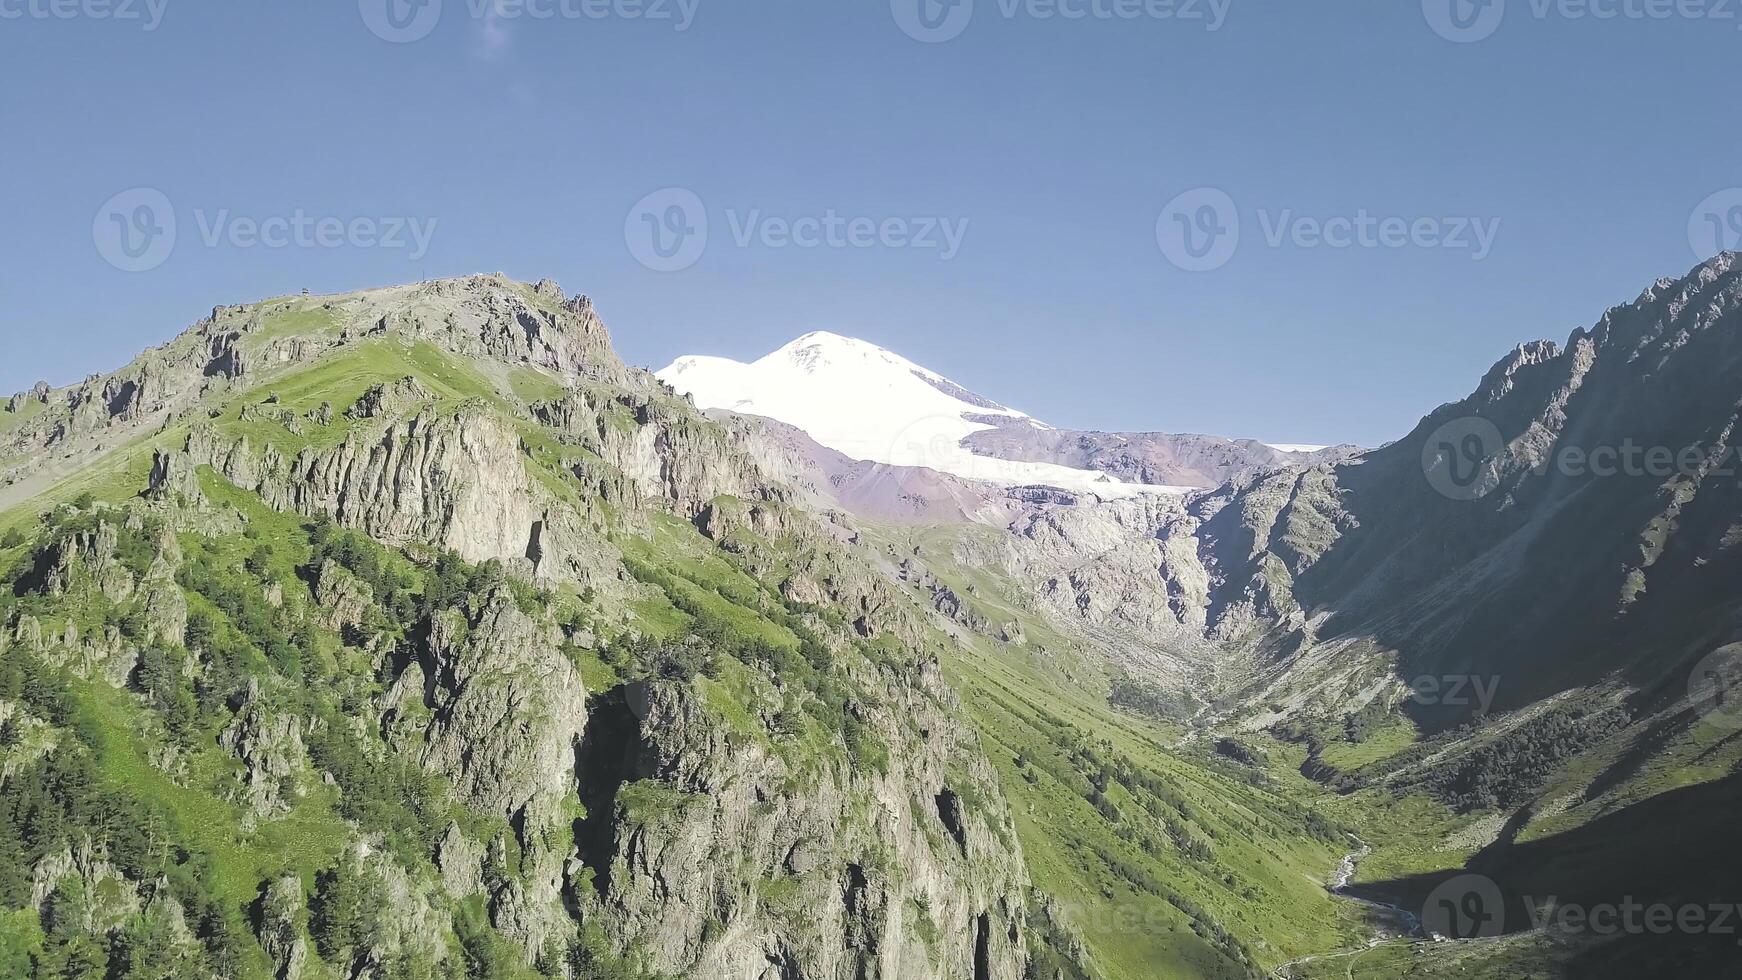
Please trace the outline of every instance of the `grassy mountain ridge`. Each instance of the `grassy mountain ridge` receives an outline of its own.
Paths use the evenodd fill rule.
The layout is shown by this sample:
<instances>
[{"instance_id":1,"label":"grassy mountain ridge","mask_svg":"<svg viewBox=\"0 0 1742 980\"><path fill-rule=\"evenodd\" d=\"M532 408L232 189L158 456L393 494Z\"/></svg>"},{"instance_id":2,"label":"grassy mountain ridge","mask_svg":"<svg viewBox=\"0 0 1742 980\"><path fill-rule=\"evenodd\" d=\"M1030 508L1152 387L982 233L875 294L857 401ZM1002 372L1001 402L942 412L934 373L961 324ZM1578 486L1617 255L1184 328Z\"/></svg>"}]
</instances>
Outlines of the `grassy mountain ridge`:
<instances>
[{"instance_id":1,"label":"grassy mountain ridge","mask_svg":"<svg viewBox=\"0 0 1742 980\"><path fill-rule=\"evenodd\" d=\"M715 426L646 375L622 367L588 304L554 289L485 277L337 297L296 297L219 310L192 331L118 372L19 406L0 521L0 666L0 776L14 805L0 815L6 969L25 975L496 976L1143 976L1157 969L1236 977L1335 942L1345 917L1318 886L1342 845L1300 808L1217 768L1173 756L1147 722L1121 718L1092 693L1049 704L1027 688L1043 676L939 621L929 601L891 581L850 520L806 514Z\"/></svg>"}]
</instances>

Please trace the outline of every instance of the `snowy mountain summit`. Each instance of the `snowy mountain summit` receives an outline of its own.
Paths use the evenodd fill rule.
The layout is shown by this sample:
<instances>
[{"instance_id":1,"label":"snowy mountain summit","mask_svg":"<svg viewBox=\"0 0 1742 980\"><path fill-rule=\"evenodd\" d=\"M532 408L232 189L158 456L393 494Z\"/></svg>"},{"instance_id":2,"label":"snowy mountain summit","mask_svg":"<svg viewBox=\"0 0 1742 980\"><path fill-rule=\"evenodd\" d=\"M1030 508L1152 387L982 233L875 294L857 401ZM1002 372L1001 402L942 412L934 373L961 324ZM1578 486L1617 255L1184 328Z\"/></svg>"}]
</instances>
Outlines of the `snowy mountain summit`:
<instances>
[{"instance_id":1,"label":"snowy mountain summit","mask_svg":"<svg viewBox=\"0 0 1742 980\"><path fill-rule=\"evenodd\" d=\"M975 433L996 430L1046 432L1057 431L1026 414L978 395L942 376L872 343L827 332L812 332L751 363L706 356L684 356L656 374L662 380L693 397L698 407L772 418L803 430L818 443L856 459L901 466L916 466L1003 486L1045 485L1107 497L1127 496L1140 492L1177 492L1186 488L1125 483L1099 471L1044 462L1021 461L974 453L963 442Z\"/></svg>"}]
</instances>

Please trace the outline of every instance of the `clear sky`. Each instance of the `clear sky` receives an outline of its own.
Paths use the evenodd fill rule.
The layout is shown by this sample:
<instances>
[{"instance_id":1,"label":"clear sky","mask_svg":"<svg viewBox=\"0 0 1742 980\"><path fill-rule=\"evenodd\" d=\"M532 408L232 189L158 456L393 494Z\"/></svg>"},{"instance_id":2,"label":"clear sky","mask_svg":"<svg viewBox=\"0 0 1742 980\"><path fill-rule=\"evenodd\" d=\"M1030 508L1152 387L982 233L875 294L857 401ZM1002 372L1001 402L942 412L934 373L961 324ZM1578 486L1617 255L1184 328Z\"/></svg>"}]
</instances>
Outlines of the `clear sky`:
<instances>
[{"instance_id":1,"label":"clear sky","mask_svg":"<svg viewBox=\"0 0 1742 980\"><path fill-rule=\"evenodd\" d=\"M1383 442L1473 384L1514 343L1566 334L1697 259L1690 224L1716 249L1742 231L1742 164L1736 103L1742 5L1730 0L1492 0L1486 9L1455 0L972 0L849 0L443 0L437 17L402 0L0 0L0 337L0 390L111 369L222 305L310 288L318 293L491 270L592 294L626 360L656 368L687 352L753 358L812 328L875 341L1046 420L1073 427L1202 431L1290 442ZM255 241L255 222L276 242L299 214L309 223L280 248Z\"/></svg>"}]
</instances>

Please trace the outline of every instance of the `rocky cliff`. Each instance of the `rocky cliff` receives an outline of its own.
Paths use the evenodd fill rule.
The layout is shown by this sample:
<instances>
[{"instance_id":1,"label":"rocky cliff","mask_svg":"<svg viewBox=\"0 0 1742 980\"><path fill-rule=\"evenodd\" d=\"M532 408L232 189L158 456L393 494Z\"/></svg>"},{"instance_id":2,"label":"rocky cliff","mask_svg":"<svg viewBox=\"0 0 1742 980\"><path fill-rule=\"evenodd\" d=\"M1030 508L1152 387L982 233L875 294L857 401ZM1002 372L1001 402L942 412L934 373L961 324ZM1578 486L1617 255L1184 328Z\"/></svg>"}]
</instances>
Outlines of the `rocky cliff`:
<instances>
[{"instance_id":1,"label":"rocky cliff","mask_svg":"<svg viewBox=\"0 0 1742 980\"><path fill-rule=\"evenodd\" d=\"M929 615L883 578L853 532L794 506L799 493L766 475L732 433L615 358L590 305L554 288L481 277L358 294L222 308L177 341L73 393L34 392L16 446L85 451L84 472L137 480L120 500L41 504L49 537L25 542L1 601L0 667L88 677L62 703L0 701L22 742L0 750L5 777L61 786L39 769L75 757L154 773L110 790L181 853L103 830L88 854L37 860L46 890L73 872L118 896L73 933L116 948L152 908L152 875L204 911L191 957L232 975L389 977L503 956L553 975L1018 979L1031 959L1029 876L999 784L939 671ZM214 814L203 831L134 791L161 781ZM176 863L217 841L234 857L233 882ZM319 830L321 844L287 857L270 848L290 828ZM78 711L129 719L111 738L77 727ZM21 462L15 492L64 475Z\"/></svg>"}]
</instances>

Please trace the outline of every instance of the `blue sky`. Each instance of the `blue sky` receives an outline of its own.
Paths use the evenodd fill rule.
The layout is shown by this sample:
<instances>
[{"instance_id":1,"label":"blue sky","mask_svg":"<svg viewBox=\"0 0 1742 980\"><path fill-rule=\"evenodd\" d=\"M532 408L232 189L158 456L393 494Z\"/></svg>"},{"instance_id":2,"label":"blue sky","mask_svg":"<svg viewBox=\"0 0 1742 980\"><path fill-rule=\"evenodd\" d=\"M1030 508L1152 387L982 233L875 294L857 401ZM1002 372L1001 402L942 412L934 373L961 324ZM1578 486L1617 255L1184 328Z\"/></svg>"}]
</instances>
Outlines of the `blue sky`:
<instances>
[{"instance_id":1,"label":"blue sky","mask_svg":"<svg viewBox=\"0 0 1742 980\"><path fill-rule=\"evenodd\" d=\"M1450 21L1442 0L1324 3L1186 0L985 0L918 13L913 0L525 0L450 0L386 21L383 0L288 3L263 0L0 0L0 191L7 230L0 237L0 391L111 369L221 305L301 290L326 292L482 271L548 278L594 297L627 361L657 368L686 352L753 358L810 329L828 329L884 344L977 390L1063 426L1210 432L1295 442L1377 442L1403 434L1427 410L1462 395L1514 343L1566 334L1698 259L1691 236L1710 212L1709 253L1741 232L1742 137L1733 108L1742 4L1688 0L1668 17L1640 16L1658 0L1509 0ZM127 272L115 238L138 213L140 188L161 195L177 227L173 250ZM706 245L662 257L635 234L700 226ZM1238 247L1219 250L1181 244L1237 220ZM271 248L253 232L290 229L300 216L304 231ZM417 41L386 41L369 27L405 24ZM914 39L928 23L957 36L937 44Z\"/></svg>"}]
</instances>

